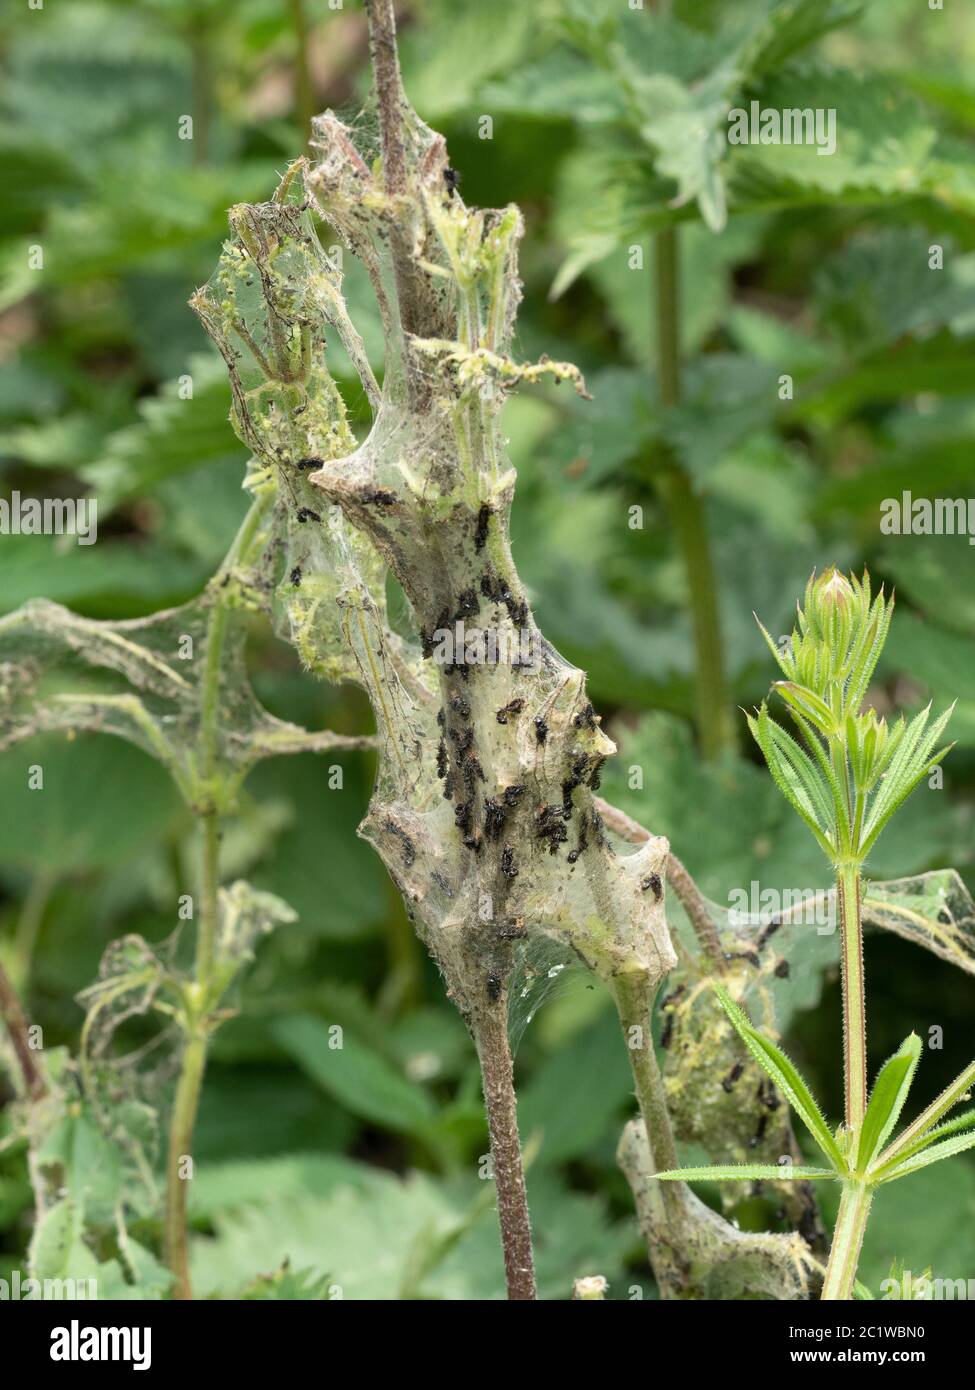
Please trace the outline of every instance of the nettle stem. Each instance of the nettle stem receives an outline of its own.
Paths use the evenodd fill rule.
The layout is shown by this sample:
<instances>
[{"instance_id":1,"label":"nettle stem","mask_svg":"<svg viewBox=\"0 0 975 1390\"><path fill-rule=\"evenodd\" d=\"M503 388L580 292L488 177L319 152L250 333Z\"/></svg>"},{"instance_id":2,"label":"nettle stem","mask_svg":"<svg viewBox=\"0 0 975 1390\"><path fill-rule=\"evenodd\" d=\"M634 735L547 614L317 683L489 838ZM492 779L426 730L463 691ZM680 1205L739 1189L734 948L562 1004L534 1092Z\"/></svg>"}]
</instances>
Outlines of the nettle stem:
<instances>
[{"instance_id":1,"label":"nettle stem","mask_svg":"<svg viewBox=\"0 0 975 1390\"><path fill-rule=\"evenodd\" d=\"M680 1166L664 1090L663 1080L654 1051L650 1022L656 987L641 973L628 973L617 976L612 988L634 1080L637 1099L646 1130L652 1173L675 1169ZM668 1218L676 1230L679 1222L683 1193L682 1184L668 1183L659 1184Z\"/></svg>"},{"instance_id":2,"label":"nettle stem","mask_svg":"<svg viewBox=\"0 0 975 1390\"><path fill-rule=\"evenodd\" d=\"M27 1096L34 1101L42 1098L46 1091L45 1083L30 1045L27 1021L18 995L4 967L0 963L0 1012L7 1030L22 1076Z\"/></svg>"},{"instance_id":3,"label":"nettle stem","mask_svg":"<svg viewBox=\"0 0 975 1390\"><path fill-rule=\"evenodd\" d=\"M845 1114L847 1129L857 1135L866 1110L867 1097L866 1023L865 986L861 915L861 889L859 864L844 864L837 868L837 896L841 933L841 963L844 1041Z\"/></svg>"},{"instance_id":4,"label":"nettle stem","mask_svg":"<svg viewBox=\"0 0 975 1390\"><path fill-rule=\"evenodd\" d=\"M204 657L205 666L201 689L201 726L199 759L200 803L195 807L200 831L199 893L196 908L196 947L193 980L186 993L183 1047L170 1126L166 1174L165 1259L175 1278L174 1298L192 1299L189 1270L187 1223L188 1184L192 1173L192 1140L204 1076L209 1035L208 1012L215 1004L212 987L219 922L219 854L223 820L218 807L220 698L222 665L231 612L218 597L209 616ZM222 577L231 575L236 566L247 564L262 545L261 528L274 499L267 492L255 498L213 583L213 593L222 594Z\"/></svg>"},{"instance_id":5,"label":"nettle stem","mask_svg":"<svg viewBox=\"0 0 975 1390\"><path fill-rule=\"evenodd\" d=\"M844 1183L821 1299L825 1301L849 1300L853 1295L857 1268L872 1199L872 1191L867 1185L858 1183Z\"/></svg>"},{"instance_id":6,"label":"nettle stem","mask_svg":"<svg viewBox=\"0 0 975 1390\"><path fill-rule=\"evenodd\" d=\"M690 603L695 656L695 719L703 755L711 760L734 743L734 731L727 694L715 572L702 499L679 461L670 455L655 476L669 513L684 566ZM654 243L658 393L661 407L666 411L680 405L679 258L678 229L667 226L656 233Z\"/></svg>"},{"instance_id":7,"label":"nettle stem","mask_svg":"<svg viewBox=\"0 0 975 1390\"><path fill-rule=\"evenodd\" d=\"M196 1031L186 1039L171 1120L167 1161L165 1230L165 1255L167 1265L175 1277L173 1297L180 1300L193 1299L189 1270L187 1220L188 1176L184 1175L183 1166L189 1159L206 1062L207 1039L205 1031Z\"/></svg>"},{"instance_id":8,"label":"nettle stem","mask_svg":"<svg viewBox=\"0 0 975 1390\"><path fill-rule=\"evenodd\" d=\"M508 1035L506 999L503 995L495 1004L480 1011L474 1031L480 1064L489 1130L508 1298L515 1301L530 1301L536 1298L532 1240L517 1118L513 1068Z\"/></svg>"},{"instance_id":9,"label":"nettle stem","mask_svg":"<svg viewBox=\"0 0 975 1390\"><path fill-rule=\"evenodd\" d=\"M218 922L220 818L214 811L201 816L201 861L199 907L191 1015L184 1035L179 1074L170 1125L166 1178L165 1252L167 1266L175 1276L174 1299L192 1300L188 1255L187 1211L189 1184L192 1174L192 1142L206 1065L208 1034L205 1015L210 989Z\"/></svg>"}]
</instances>

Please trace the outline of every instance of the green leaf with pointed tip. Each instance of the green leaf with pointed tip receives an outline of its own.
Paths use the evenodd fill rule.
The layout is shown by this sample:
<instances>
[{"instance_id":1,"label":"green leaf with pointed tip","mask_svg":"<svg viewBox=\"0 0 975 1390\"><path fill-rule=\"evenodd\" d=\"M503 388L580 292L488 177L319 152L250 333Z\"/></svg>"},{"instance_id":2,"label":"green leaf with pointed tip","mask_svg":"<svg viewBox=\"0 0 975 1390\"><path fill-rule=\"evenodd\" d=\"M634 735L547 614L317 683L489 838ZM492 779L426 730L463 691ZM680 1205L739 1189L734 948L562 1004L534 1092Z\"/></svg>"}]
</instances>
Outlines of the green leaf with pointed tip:
<instances>
[{"instance_id":1,"label":"green leaf with pointed tip","mask_svg":"<svg viewBox=\"0 0 975 1390\"><path fill-rule=\"evenodd\" d=\"M931 708L930 704L919 712L906 728L874 799L864 825L861 852L866 855L891 817L924 777L943 757L948 750L933 751L954 708L950 707L928 729L927 724Z\"/></svg>"},{"instance_id":2,"label":"green leaf with pointed tip","mask_svg":"<svg viewBox=\"0 0 975 1390\"><path fill-rule=\"evenodd\" d=\"M901 1161L907 1153L916 1151L920 1140L926 1136L943 1116L963 1099L968 1099L970 1090L975 1082L975 1061L969 1064L881 1155L875 1167L875 1171Z\"/></svg>"},{"instance_id":3,"label":"green leaf with pointed tip","mask_svg":"<svg viewBox=\"0 0 975 1390\"><path fill-rule=\"evenodd\" d=\"M762 705L757 718L747 716L750 729L762 751L774 781L783 795L810 828L826 854L832 858L832 848L826 834L831 822L831 813L821 781L809 757L769 716L767 707Z\"/></svg>"},{"instance_id":4,"label":"green leaf with pointed tip","mask_svg":"<svg viewBox=\"0 0 975 1390\"><path fill-rule=\"evenodd\" d=\"M833 712L825 701L813 691L792 681L774 682L774 688L790 708L790 712L795 710L824 735L831 731L835 722Z\"/></svg>"},{"instance_id":5,"label":"green leaf with pointed tip","mask_svg":"<svg viewBox=\"0 0 975 1390\"><path fill-rule=\"evenodd\" d=\"M910 1157L895 1163L892 1167L879 1170L876 1180L878 1184L884 1184L895 1180L917 1170L953 1156L975 1146L975 1130L971 1130L912 1153Z\"/></svg>"},{"instance_id":6,"label":"green leaf with pointed tip","mask_svg":"<svg viewBox=\"0 0 975 1390\"><path fill-rule=\"evenodd\" d=\"M881 1069L873 1088L861 1127L856 1166L863 1173L882 1148L900 1116L912 1083L921 1054L922 1044L917 1034L912 1033Z\"/></svg>"},{"instance_id":7,"label":"green leaf with pointed tip","mask_svg":"<svg viewBox=\"0 0 975 1390\"><path fill-rule=\"evenodd\" d=\"M787 1164L709 1166L674 1170L653 1174L654 1178L665 1181L787 1180L811 1180L820 1178L837 1179L837 1174L830 1169Z\"/></svg>"},{"instance_id":8,"label":"green leaf with pointed tip","mask_svg":"<svg viewBox=\"0 0 975 1390\"><path fill-rule=\"evenodd\" d=\"M839 1173L846 1173L847 1167L838 1145L806 1083L788 1057L770 1040L753 1027L746 1015L721 985L715 983L714 989L729 1019L751 1054L789 1101L825 1155Z\"/></svg>"},{"instance_id":9,"label":"green leaf with pointed tip","mask_svg":"<svg viewBox=\"0 0 975 1390\"><path fill-rule=\"evenodd\" d=\"M960 1132L975 1130L975 1109L969 1109L955 1118L926 1132L898 1154L898 1161L902 1161L940 1141Z\"/></svg>"}]
</instances>

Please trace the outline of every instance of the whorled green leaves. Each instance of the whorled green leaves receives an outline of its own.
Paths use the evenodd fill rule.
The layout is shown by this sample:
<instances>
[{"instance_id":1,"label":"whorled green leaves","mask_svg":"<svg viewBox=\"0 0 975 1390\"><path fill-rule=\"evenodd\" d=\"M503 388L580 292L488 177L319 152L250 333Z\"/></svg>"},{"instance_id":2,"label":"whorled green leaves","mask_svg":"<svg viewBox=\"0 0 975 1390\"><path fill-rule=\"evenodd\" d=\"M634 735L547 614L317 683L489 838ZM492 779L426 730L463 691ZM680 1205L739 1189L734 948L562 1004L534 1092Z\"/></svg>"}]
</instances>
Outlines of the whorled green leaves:
<instances>
[{"instance_id":1,"label":"whorled green leaves","mask_svg":"<svg viewBox=\"0 0 975 1390\"><path fill-rule=\"evenodd\" d=\"M858 1136L841 1128L831 1131L807 1083L783 1051L752 1025L744 1012L721 985L715 983L714 990L733 1027L759 1065L796 1112L829 1165L819 1168L787 1164L714 1166L674 1170L655 1175L662 1181L785 1179L830 1179L871 1187L886 1184L921 1168L975 1146L975 1111L969 1110L943 1124L937 1123L967 1096L975 1078L975 1061L892 1143L886 1143L905 1105L921 1054L921 1040L912 1033L881 1069L873 1088Z\"/></svg>"},{"instance_id":2,"label":"whorled green leaves","mask_svg":"<svg viewBox=\"0 0 975 1390\"><path fill-rule=\"evenodd\" d=\"M881 592L872 599L869 575L847 579L832 567L810 579L792 638L780 649L763 627L762 632L786 679L775 684L801 736L801 744L773 721L765 702L748 721L778 788L805 822L832 863L863 863L890 818L951 747L938 745L952 709L932 720L930 705L908 721L900 716L891 726L873 710L859 711L889 630L893 605Z\"/></svg>"}]
</instances>

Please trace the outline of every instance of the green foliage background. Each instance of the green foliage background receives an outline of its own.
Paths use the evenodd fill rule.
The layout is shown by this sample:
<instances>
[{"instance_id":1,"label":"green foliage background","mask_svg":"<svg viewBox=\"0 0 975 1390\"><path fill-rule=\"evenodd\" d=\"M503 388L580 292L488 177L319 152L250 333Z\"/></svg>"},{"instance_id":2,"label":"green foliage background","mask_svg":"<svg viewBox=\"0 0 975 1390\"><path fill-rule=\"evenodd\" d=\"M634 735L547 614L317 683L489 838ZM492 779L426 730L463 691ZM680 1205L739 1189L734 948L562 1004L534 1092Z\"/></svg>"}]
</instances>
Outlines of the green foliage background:
<instances>
[{"instance_id":1,"label":"green foliage background","mask_svg":"<svg viewBox=\"0 0 975 1390\"><path fill-rule=\"evenodd\" d=\"M400 15L405 83L420 114L445 133L468 203L520 202L526 217L520 351L576 361L588 377L591 404L539 389L511 402L506 420L519 477L513 524L515 555L544 633L590 676L590 693L622 748L605 793L671 842L712 899L747 885L825 887L828 868L744 740L708 765L696 754L687 577L654 476L666 443L701 493L715 559L730 700L751 707L773 677L752 611L776 634L790 629L794 602L814 565L861 566L898 590L898 608L874 700L885 710L958 700L944 790L920 789L867 866L880 879L953 864L974 884L975 583L967 538L882 537L878 505L887 496L968 496L975 480L975 13L899 0L857 7L843 0L679 2L665 24L613 0L415 0ZM295 102L296 12L303 9L315 108L356 109L367 85L365 19L357 2L78 0L8 11L1 28L0 463L4 495L98 496L99 543L79 548L69 539L0 536L1 611L41 594L92 617L138 616L191 598L218 564L243 514L243 452L228 426L229 387L185 300L215 267L230 203L265 198L303 141ZM368 757L278 759L255 772L225 848L226 868L285 898L299 918L263 945L233 1021L218 1034L206 1080L192 1200L198 1290L234 1292L281 1264L341 1283L346 1297L500 1297L503 1283L489 1188L476 1177L486 1142L473 1051L376 858L354 835L370 791ZM0 759L0 949L50 1047L76 1044L82 1015L74 995L93 979L106 942L129 931L164 941L191 872L190 824L163 773L129 745L96 737L21 746ZM542 1297L566 1297L575 1275L603 1272L616 1298L654 1295L614 1148L633 1096L618 1032L603 997L572 973L525 1027L517 1058ZM972 979L902 941L875 933L867 941L871 1072L911 1029L944 1028L944 1050L926 1050L917 1097L931 1095L972 1056ZM958 1161L882 1193L860 1273L876 1285L895 1260L954 1279L974 1272L975 1164ZM255 630L251 654L255 688L272 711L316 729L369 730L362 699L302 677L289 649ZM685 402L670 413L656 407L650 235L667 220L681 224ZM840 140L835 157L775 146L730 150L714 139L735 92L773 106L835 106ZM828 970L788 1042L835 1116L841 1108L838 985ZM25 1156L0 1113L0 1274L23 1265L32 1217ZM353 268L349 304L381 368L376 315ZM345 1028L344 1067L323 1065L333 1024ZM44 793L27 791L26 767L44 762ZM606 34L623 23L626 71ZM196 139L177 139L179 116L193 112ZM795 377L795 400L778 400L780 374ZM945 246L945 269L928 270L930 244ZM329 788L327 763L343 766L343 788ZM28 269L31 245L43 246L44 270ZM741 1223L774 1220L774 1212L747 1209ZM478 138L483 114L494 116L493 139Z\"/></svg>"}]
</instances>

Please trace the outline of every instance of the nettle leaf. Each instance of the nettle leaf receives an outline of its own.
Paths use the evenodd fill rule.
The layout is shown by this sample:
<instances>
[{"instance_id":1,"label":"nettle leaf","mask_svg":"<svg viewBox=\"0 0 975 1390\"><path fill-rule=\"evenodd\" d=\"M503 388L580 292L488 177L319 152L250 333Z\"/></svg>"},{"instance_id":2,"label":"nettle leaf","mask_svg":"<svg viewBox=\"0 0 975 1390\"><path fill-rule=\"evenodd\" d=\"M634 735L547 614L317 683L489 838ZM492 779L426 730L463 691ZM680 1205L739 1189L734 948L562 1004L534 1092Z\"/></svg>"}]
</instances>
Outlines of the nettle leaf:
<instances>
[{"instance_id":1,"label":"nettle leaf","mask_svg":"<svg viewBox=\"0 0 975 1390\"><path fill-rule=\"evenodd\" d=\"M824 157L816 143L733 145L729 169L735 205L749 212L781 200L850 203L905 200L927 194L968 210L975 204L975 184L972 180L974 162L969 153L962 164L959 150L948 161L942 156L935 128L918 100L897 92L882 74L866 76L808 65L762 84L750 94L763 110L834 110L836 151Z\"/></svg>"},{"instance_id":2,"label":"nettle leaf","mask_svg":"<svg viewBox=\"0 0 975 1390\"><path fill-rule=\"evenodd\" d=\"M760 12L761 20L747 56L748 67L753 75L777 72L787 60L831 31L854 21L864 11L866 0L760 0L750 7Z\"/></svg>"},{"instance_id":3,"label":"nettle leaf","mask_svg":"<svg viewBox=\"0 0 975 1390\"><path fill-rule=\"evenodd\" d=\"M536 24L529 9L517 0L498 0L490 6L458 6L449 0L439 0L432 6L425 6L423 17L435 30L436 42L426 27L405 26L400 47L404 77L414 105L429 119L441 119L469 107L482 84L499 74L524 71L522 57ZM487 96L481 96L481 110L497 111Z\"/></svg>"},{"instance_id":4,"label":"nettle leaf","mask_svg":"<svg viewBox=\"0 0 975 1390\"><path fill-rule=\"evenodd\" d=\"M728 451L772 423L779 405L777 394L778 369L770 364L729 353L707 353L689 365L682 404L668 413L663 421L665 435L678 451L682 462L698 483L706 483L711 472Z\"/></svg>"},{"instance_id":5,"label":"nettle leaf","mask_svg":"<svg viewBox=\"0 0 975 1390\"><path fill-rule=\"evenodd\" d=\"M726 197L720 166L726 149L725 126L729 92L735 84L736 74L733 65L729 64L692 89L672 77L663 75L647 78L631 72L630 80L638 113L637 126L639 136L655 151L655 167L658 173L673 180L677 186L676 205L696 200L704 221L713 232L723 231L727 218Z\"/></svg>"},{"instance_id":6,"label":"nettle leaf","mask_svg":"<svg viewBox=\"0 0 975 1390\"><path fill-rule=\"evenodd\" d=\"M588 125L600 125L620 121L626 109L619 86L610 73L594 68L591 60L567 47L556 47L535 62L515 67L504 76L489 83L480 94L486 109L492 112L578 121Z\"/></svg>"},{"instance_id":7,"label":"nettle leaf","mask_svg":"<svg viewBox=\"0 0 975 1390\"><path fill-rule=\"evenodd\" d=\"M912 1032L897 1052L883 1066L874 1085L861 1127L856 1166L860 1172L865 1171L883 1146L894 1127L904 1106L916 1071L922 1048L921 1039Z\"/></svg>"},{"instance_id":8,"label":"nettle leaf","mask_svg":"<svg viewBox=\"0 0 975 1390\"><path fill-rule=\"evenodd\" d=\"M729 1019L751 1054L789 1101L819 1146L839 1173L846 1171L846 1162L807 1084L787 1056L769 1039L755 1029L746 1015L721 985L715 983L714 989Z\"/></svg>"},{"instance_id":9,"label":"nettle leaf","mask_svg":"<svg viewBox=\"0 0 975 1390\"><path fill-rule=\"evenodd\" d=\"M428 1136L437 1111L429 1092L410 1080L380 1053L362 1039L347 1031L343 1034L341 1047L335 1046L328 1024L311 1015L303 1014L277 1020L271 1028L275 1038L294 1060L325 1090L354 1114L391 1130L423 1137Z\"/></svg>"},{"instance_id":10,"label":"nettle leaf","mask_svg":"<svg viewBox=\"0 0 975 1390\"><path fill-rule=\"evenodd\" d=\"M224 467L242 477L247 455L229 425L231 394L224 365L217 354L197 353L186 364L186 378L167 383L158 394L139 403L140 420L110 435L95 462L88 462L77 471L97 494L100 513L106 513L125 499L142 492L162 479L174 477L203 465Z\"/></svg>"},{"instance_id":11,"label":"nettle leaf","mask_svg":"<svg viewBox=\"0 0 975 1390\"><path fill-rule=\"evenodd\" d=\"M972 552L966 536L932 536L917 535L905 545L902 538L891 540L881 556L885 571L892 575L900 592L905 592L925 616L935 618L947 628L969 635L975 628L975 587L970 582Z\"/></svg>"},{"instance_id":12,"label":"nettle leaf","mask_svg":"<svg viewBox=\"0 0 975 1390\"><path fill-rule=\"evenodd\" d=\"M929 616L922 617L912 612L902 612L885 653L884 669L906 673L925 686L937 705L956 702L951 731L957 744L969 747L975 746L975 643L970 636L960 634L940 625ZM971 468L970 447L967 443L964 447L968 476ZM899 496L900 487L884 489L884 496ZM919 461L915 455L910 465L915 477ZM910 479L905 475L903 485L910 489Z\"/></svg>"},{"instance_id":13,"label":"nettle leaf","mask_svg":"<svg viewBox=\"0 0 975 1390\"><path fill-rule=\"evenodd\" d=\"M975 311L975 255L961 255L949 239L944 242L944 268L933 276L929 263L930 237L924 229L887 227L857 236L824 262L813 285L816 304L822 326L840 338L844 346L860 358L873 349L909 334L926 340L939 328L955 326L964 331Z\"/></svg>"}]
</instances>

